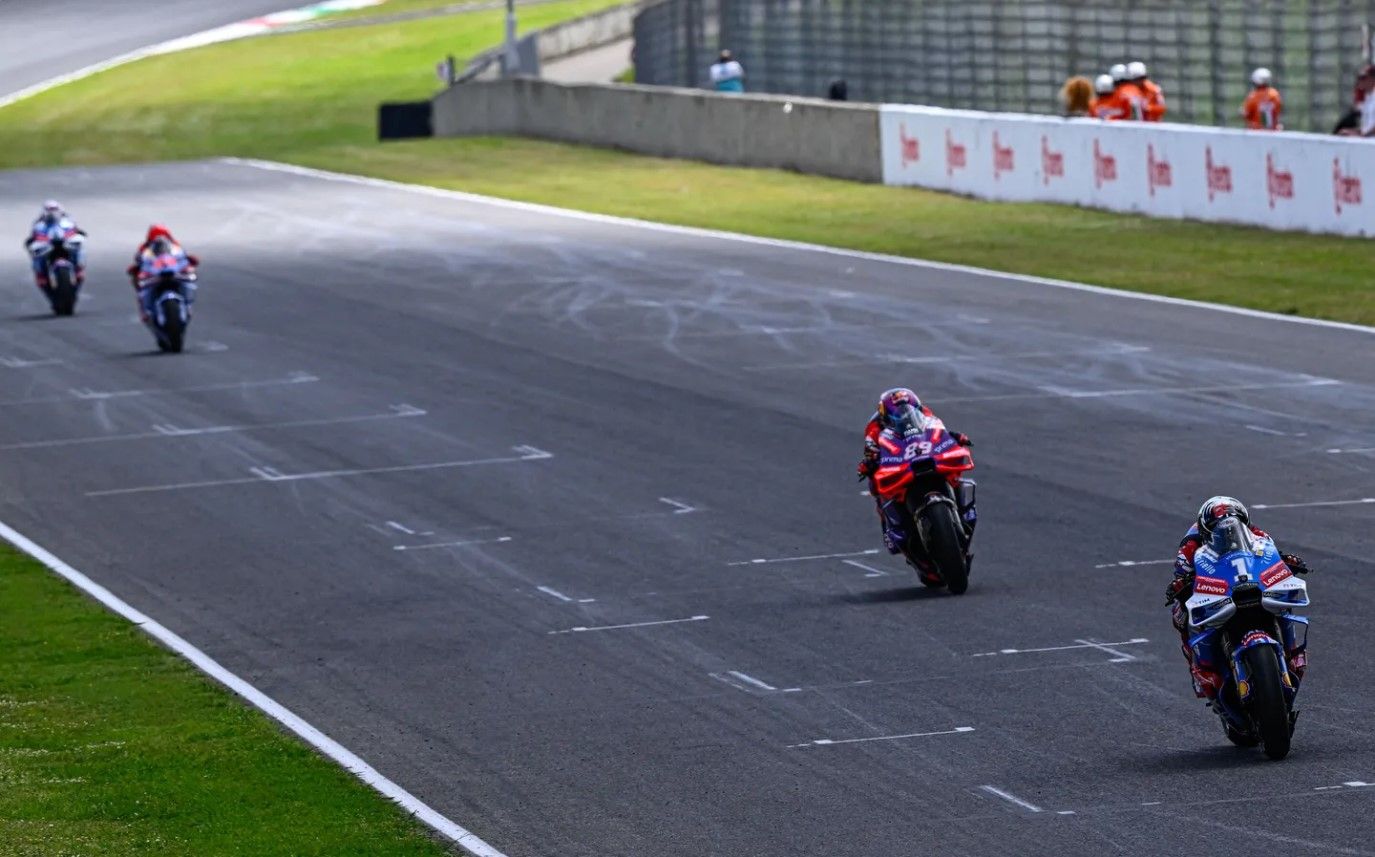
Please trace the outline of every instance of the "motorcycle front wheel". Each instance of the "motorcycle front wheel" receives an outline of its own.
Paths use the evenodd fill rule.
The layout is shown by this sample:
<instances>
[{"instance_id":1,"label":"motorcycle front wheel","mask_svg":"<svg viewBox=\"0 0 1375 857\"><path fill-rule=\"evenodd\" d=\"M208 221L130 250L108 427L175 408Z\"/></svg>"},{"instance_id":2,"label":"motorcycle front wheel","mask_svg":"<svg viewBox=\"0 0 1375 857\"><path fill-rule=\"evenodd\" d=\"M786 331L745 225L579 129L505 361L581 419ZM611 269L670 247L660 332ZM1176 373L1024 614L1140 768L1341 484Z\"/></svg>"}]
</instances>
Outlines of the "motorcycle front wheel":
<instances>
[{"instance_id":1,"label":"motorcycle front wheel","mask_svg":"<svg viewBox=\"0 0 1375 857\"><path fill-rule=\"evenodd\" d=\"M1266 755L1273 760L1283 759L1290 750L1292 732L1288 708L1283 691L1279 658L1271 645L1259 645L1245 651L1241 656L1245 661L1251 684L1251 693L1246 707L1254 722Z\"/></svg>"},{"instance_id":2,"label":"motorcycle front wheel","mask_svg":"<svg viewBox=\"0 0 1375 857\"><path fill-rule=\"evenodd\" d=\"M947 587L953 595L963 594L968 589L968 570L965 551L961 535L962 529L955 511L947 502L936 502L926 507L922 512L922 533L927 549Z\"/></svg>"}]
</instances>

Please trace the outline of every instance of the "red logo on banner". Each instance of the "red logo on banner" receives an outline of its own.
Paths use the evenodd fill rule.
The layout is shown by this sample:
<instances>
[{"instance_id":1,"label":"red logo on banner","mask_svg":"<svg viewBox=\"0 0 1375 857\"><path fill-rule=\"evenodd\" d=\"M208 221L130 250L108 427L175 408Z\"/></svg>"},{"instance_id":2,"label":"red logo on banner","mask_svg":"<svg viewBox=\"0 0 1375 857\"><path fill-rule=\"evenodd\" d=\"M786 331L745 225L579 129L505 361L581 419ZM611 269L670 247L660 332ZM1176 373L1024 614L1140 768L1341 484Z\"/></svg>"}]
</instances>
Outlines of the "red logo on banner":
<instances>
[{"instance_id":1,"label":"red logo on banner","mask_svg":"<svg viewBox=\"0 0 1375 857\"><path fill-rule=\"evenodd\" d=\"M1147 159L1147 175L1150 195L1154 198L1157 188L1167 188L1172 187L1172 167L1168 160L1156 159L1153 144L1148 144Z\"/></svg>"},{"instance_id":2,"label":"red logo on banner","mask_svg":"<svg viewBox=\"0 0 1375 857\"><path fill-rule=\"evenodd\" d=\"M945 148L947 172L947 176L953 176L955 169L964 169L967 165L967 149L965 145L955 143L951 132L948 128L945 133Z\"/></svg>"},{"instance_id":3,"label":"red logo on banner","mask_svg":"<svg viewBox=\"0 0 1375 857\"><path fill-rule=\"evenodd\" d=\"M1117 166L1115 157L1104 153L1101 148L1099 140L1095 137L1094 146L1094 175L1096 188L1101 188L1105 182L1117 181Z\"/></svg>"},{"instance_id":4,"label":"red logo on banner","mask_svg":"<svg viewBox=\"0 0 1375 857\"><path fill-rule=\"evenodd\" d=\"M999 180L1002 173L1015 171L1015 154L1012 147L1001 147L998 133L995 129L993 136L993 168L995 181Z\"/></svg>"},{"instance_id":5,"label":"red logo on banner","mask_svg":"<svg viewBox=\"0 0 1375 857\"><path fill-rule=\"evenodd\" d=\"M1361 206L1363 201L1362 184L1360 176L1343 174L1339 159L1334 156L1333 163L1333 185L1336 214L1340 215L1343 211L1343 206Z\"/></svg>"},{"instance_id":6,"label":"red logo on banner","mask_svg":"<svg viewBox=\"0 0 1375 857\"><path fill-rule=\"evenodd\" d=\"M1295 194L1295 183L1292 171L1281 171L1276 169L1272 152L1267 154L1266 162L1267 182L1267 188L1270 209L1275 208L1277 199L1293 199Z\"/></svg>"},{"instance_id":7,"label":"red logo on banner","mask_svg":"<svg viewBox=\"0 0 1375 857\"><path fill-rule=\"evenodd\" d=\"M901 148L901 155L902 165L905 166L920 161L920 147L918 138L907 136L905 123L900 124L899 136Z\"/></svg>"},{"instance_id":8,"label":"red logo on banner","mask_svg":"<svg viewBox=\"0 0 1375 857\"><path fill-rule=\"evenodd\" d=\"M1217 164L1214 160L1210 145L1206 149L1206 173L1208 192L1208 197L1210 204L1214 199L1215 195L1222 194L1231 194L1233 189L1232 172L1229 166Z\"/></svg>"},{"instance_id":9,"label":"red logo on banner","mask_svg":"<svg viewBox=\"0 0 1375 857\"><path fill-rule=\"evenodd\" d=\"M1041 139L1041 153L1043 180L1043 184L1049 185L1051 177L1058 177L1063 178L1065 174L1065 164L1063 152L1055 152L1050 149L1047 136L1043 135Z\"/></svg>"}]
</instances>

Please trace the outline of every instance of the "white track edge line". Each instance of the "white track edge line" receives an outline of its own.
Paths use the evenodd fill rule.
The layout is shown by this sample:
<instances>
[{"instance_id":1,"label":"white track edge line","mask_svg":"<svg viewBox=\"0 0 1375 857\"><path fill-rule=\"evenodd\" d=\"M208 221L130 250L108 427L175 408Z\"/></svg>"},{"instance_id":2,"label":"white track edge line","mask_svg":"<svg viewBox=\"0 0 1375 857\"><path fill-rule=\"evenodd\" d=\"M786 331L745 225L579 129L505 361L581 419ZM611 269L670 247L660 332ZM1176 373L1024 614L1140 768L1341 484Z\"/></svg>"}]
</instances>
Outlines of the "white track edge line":
<instances>
[{"instance_id":1,"label":"white track edge line","mask_svg":"<svg viewBox=\"0 0 1375 857\"><path fill-rule=\"evenodd\" d=\"M354 753L246 681L230 671L195 646L140 611L1 520L0 537L92 597L108 609L129 621L203 672L294 733L321 753L342 766L369 786L402 807L416 818L476 857L507 857L475 834L443 815L379 772Z\"/></svg>"},{"instance_id":2,"label":"white track edge line","mask_svg":"<svg viewBox=\"0 0 1375 857\"><path fill-rule=\"evenodd\" d=\"M222 163L314 178L417 193L522 211L563 217L591 222L641 228L676 234L728 240L778 248L824 253L843 257L1034 284L1056 288L1198 309L1204 309L1266 320L1336 329L1370 335L1375 334L1375 327L1350 323L1288 315L1260 310L1082 283L958 264L780 239L596 213L488 196L466 192L319 169L263 159L225 157L212 160Z\"/></svg>"}]
</instances>

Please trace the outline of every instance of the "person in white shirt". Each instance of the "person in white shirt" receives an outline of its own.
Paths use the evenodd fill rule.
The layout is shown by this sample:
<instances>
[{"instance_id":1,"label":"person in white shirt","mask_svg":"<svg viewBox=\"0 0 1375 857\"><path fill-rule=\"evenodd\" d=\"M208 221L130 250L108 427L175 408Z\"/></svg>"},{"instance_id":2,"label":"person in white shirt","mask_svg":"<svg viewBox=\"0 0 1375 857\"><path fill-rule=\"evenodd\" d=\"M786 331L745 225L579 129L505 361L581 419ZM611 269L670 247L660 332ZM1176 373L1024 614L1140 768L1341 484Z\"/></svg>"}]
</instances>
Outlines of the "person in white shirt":
<instances>
[{"instance_id":1,"label":"person in white shirt","mask_svg":"<svg viewBox=\"0 0 1375 857\"><path fill-rule=\"evenodd\" d=\"M717 64L713 64L710 69L710 78L717 92L738 93L744 92L744 84L745 72L740 63L734 59L730 50L721 50Z\"/></svg>"},{"instance_id":2,"label":"person in white shirt","mask_svg":"<svg viewBox=\"0 0 1375 857\"><path fill-rule=\"evenodd\" d=\"M1359 71L1356 83L1356 94L1360 98L1358 124L1354 127L1342 127L1337 134L1344 136L1357 136L1367 138L1375 138L1375 65L1366 65Z\"/></svg>"}]
</instances>

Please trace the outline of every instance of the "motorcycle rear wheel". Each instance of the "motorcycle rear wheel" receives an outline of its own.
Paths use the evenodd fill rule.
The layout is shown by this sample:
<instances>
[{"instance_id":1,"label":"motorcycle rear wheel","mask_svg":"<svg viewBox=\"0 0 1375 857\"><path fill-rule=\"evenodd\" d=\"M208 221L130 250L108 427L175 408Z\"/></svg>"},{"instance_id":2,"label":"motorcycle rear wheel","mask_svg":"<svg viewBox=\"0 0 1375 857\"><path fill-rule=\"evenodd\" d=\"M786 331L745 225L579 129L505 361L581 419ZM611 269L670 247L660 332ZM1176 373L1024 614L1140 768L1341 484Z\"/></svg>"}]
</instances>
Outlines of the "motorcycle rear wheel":
<instances>
[{"instance_id":1,"label":"motorcycle rear wheel","mask_svg":"<svg viewBox=\"0 0 1375 857\"><path fill-rule=\"evenodd\" d=\"M960 525L955 512L947 503L937 501L923 510L922 515L925 519L923 533L926 537L926 547L947 587L951 593L957 595L965 593L968 587L968 570Z\"/></svg>"},{"instance_id":2,"label":"motorcycle rear wheel","mask_svg":"<svg viewBox=\"0 0 1375 857\"><path fill-rule=\"evenodd\" d=\"M1266 755L1273 760L1283 759L1290 750L1292 733L1289 712L1282 685L1279 659L1272 646L1260 645L1247 650L1243 654L1252 688L1247 708L1255 724Z\"/></svg>"}]
</instances>

